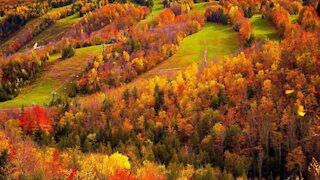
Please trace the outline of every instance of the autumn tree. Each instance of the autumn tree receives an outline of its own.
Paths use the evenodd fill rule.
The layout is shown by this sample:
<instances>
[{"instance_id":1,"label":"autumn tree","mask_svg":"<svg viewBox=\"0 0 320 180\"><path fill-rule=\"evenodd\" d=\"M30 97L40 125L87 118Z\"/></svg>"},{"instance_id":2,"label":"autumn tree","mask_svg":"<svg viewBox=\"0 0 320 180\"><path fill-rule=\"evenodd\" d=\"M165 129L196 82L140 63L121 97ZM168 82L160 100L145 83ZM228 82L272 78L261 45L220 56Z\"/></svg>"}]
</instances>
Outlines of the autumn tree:
<instances>
[{"instance_id":1,"label":"autumn tree","mask_svg":"<svg viewBox=\"0 0 320 180\"><path fill-rule=\"evenodd\" d=\"M287 169L291 174L293 170L297 169L299 172L299 179L303 178L302 173L305 167L305 155L303 153L301 146L300 146L294 149L289 153L288 154L286 158L287 163L286 166Z\"/></svg>"},{"instance_id":2,"label":"autumn tree","mask_svg":"<svg viewBox=\"0 0 320 180\"><path fill-rule=\"evenodd\" d=\"M32 135L36 135L34 134L38 131L41 131L45 133L47 135L51 132L52 128L52 123L45 111L42 107L38 106L35 106L31 108L26 110L22 115L20 118L19 123L20 127L21 126L22 130L25 134Z\"/></svg>"}]
</instances>

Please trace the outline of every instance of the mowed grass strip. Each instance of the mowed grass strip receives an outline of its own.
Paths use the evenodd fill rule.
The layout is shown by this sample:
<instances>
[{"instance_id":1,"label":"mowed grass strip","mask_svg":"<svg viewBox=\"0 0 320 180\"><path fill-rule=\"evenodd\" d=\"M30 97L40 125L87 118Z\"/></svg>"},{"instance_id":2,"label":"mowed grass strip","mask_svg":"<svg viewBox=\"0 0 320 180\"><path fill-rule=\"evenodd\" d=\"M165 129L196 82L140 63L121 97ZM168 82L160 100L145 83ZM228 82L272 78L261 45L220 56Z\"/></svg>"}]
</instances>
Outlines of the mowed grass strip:
<instances>
[{"instance_id":1,"label":"mowed grass strip","mask_svg":"<svg viewBox=\"0 0 320 180\"><path fill-rule=\"evenodd\" d=\"M50 57L49 61L44 70L36 80L31 84L23 88L20 93L15 99L8 101L0 103L0 108L18 108L22 106L38 105L42 105L49 104L52 97L52 92L56 92L63 97L67 95L72 81L79 74L84 70L87 65L87 59L92 58L102 52L102 47L99 45L76 49L76 55L68 59L64 60L60 60L60 53Z\"/></svg>"},{"instance_id":2,"label":"mowed grass strip","mask_svg":"<svg viewBox=\"0 0 320 180\"><path fill-rule=\"evenodd\" d=\"M82 19L80 16L80 14L79 12L72 15L62 19L56 21L55 23L45 30L43 31L32 39L25 47L25 48L29 48L33 47L34 44L37 43L40 45L47 43L53 40L56 40L62 37L63 37L64 34L66 30L72 28L72 26Z\"/></svg>"},{"instance_id":3,"label":"mowed grass strip","mask_svg":"<svg viewBox=\"0 0 320 180\"><path fill-rule=\"evenodd\" d=\"M263 19L261 14L255 14L257 15L253 15L253 17L249 20L252 22L253 28L253 32L256 37L263 40L267 39L275 41L279 41L281 40L281 36L278 33L276 29L271 22L270 22L265 19Z\"/></svg>"},{"instance_id":4,"label":"mowed grass strip","mask_svg":"<svg viewBox=\"0 0 320 180\"><path fill-rule=\"evenodd\" d=\"M179 50L171 57L167 60L160 64L156 67L146 73L142 74L137 80L151 78L155 76L159 76L174 77L178 71L182 70L193 63L203 64L204 63L210 63L226 55L233 55L241 46L238 34L232 30L231 26L222 25L214 23L206 23L202 30L194 34L187 37L181 42ZM205 58L205 51L207 51ZM207 62L205 62L204 58Z\"/></svg>"}]
</instances>

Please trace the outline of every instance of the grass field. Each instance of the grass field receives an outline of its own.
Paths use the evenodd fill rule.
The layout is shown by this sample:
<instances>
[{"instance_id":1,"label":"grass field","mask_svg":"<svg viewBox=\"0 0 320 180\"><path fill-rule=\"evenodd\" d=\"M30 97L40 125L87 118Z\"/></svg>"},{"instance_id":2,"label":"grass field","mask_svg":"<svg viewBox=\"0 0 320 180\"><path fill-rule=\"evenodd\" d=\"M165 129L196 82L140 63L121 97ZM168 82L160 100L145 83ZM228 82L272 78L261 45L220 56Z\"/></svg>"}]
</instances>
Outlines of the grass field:
<instances>
[{"instance_id":1,"label":"grass field","mask_svg":"<svg viewBox=\"0 0 320 180\"><path fill-rule=\"evenodd\" d=\"M35 104L41 105L48 104L52 97L51 93L56 92L62 96L66 95L70 86L70 82L80 73L82 72L87 65L87 59L91 58L101 52L102 48L98 45L99 46L93 46L77 49L76 50L76 55L70 59L62 60L58 58L60 58L60 54L55 55L50 57L49 61L43 71L37 79L31 84L22 89L19 95L15 99L8 101L0 103L0 108L8 108L25 106L29 106Z\"/></svg>"},{"instance_id":2,"label":"grass field","mask_svg":"<svg viewBox=\"0 0 320 180\"><path fill-rule=\"evenodd\" d=\"M59 20L54 23L56 24L54 24L43 31L32 39L25 47L25 48L29 48L33 46L36 42L37 43L40 45L59 38L60 37L62 37L64 32L71 27L80 20L81 20L80 15L81 14L77 13L75 14Z\"/></svg>"},{"instance_id":3,"label":"grass field","mask_svg":"<svg viewBox=\"0 0 320 180\"><path fill-rule=\"evenodd\" d=\"M281 38L276 29L271 22L268 21L264 19L262 19L262 15L260 14L256 14L250 19L252 23L253 27L253 32L256 37L260 39L268 39L270 40L279 41L280 39Z\"/></svg>"},{"instance_id":4,"label":"grass field","mask_svg":"<svg viewBox=\"0 0 320 180\"><path fill-rule=\"evenodd\" d=\"M234 32L230 26L228 26L212 23L207 23L201 31L185 38L180 45L180 49L171 57L153 69L146 73L140 76L137 80L142 79L148 78L156 76L162 76L173 77L178 71L183 69L195 62L200 64L204 62L205 49L207 49L207 63L213 62L215 60L229 54L233 55L240 47L240 41L238 36L236 32Z\"/></svg>"}]
</instances>

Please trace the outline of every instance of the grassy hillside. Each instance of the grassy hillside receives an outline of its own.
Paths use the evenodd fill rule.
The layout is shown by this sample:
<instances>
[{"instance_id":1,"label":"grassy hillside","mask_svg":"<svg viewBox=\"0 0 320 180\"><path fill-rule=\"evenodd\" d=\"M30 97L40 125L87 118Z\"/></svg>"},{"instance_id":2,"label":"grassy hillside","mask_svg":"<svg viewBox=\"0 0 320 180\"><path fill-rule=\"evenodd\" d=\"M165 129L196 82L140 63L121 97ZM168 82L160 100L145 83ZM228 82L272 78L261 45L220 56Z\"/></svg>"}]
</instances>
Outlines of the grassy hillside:
<instances>
[{"instance_id":1,"label":"grassy hillside","mask_svg":"<svg viewBox=\"0 0 320 180\"><path fill-rule=\"evenodd\" d=\"M52 92L56 92L64 96L68 92L67 89L70 84L71 80L75 78L81 72L82 72L87 65L87 59L91 58L99 53L102 49L100 45L96 46L92 46L78 49L76 49L76 55L69 59L63 60L59 59L61 54L57 54L50 57L49 62L46 66L44 72L41 73L39 78L35 82L28 86L22 89L20 94L16 98L12 100L0 103L0 108L20 107L21 105L28 106L34 104L40 104L38 105L48 104L52 97Z\"/></svg>"},{"instance_id":2,"label":"grassy hillside","mask_svg":"<svg viewBox=\"0 0 320 180\"><path fill-rule=\"evenodd\" d=\"M35 26L39 26L39 24L41 24L43 18L49 17L50 15L55 13L59 14L59 13L64 11L66 7L67 9L70 5L66 6L57 8L54 8L42 16L31 20L22 27L16 32L11 35L6 39L1 43L3 43L2 46L7 46L15 42L19 37L24 35L24 34L29 31L26 30L30 29L34 29L31 27Z\"/></svg>"},{"instance_id":3,"label":"grassy hillside","mask_svg":"<svg viewBox=\"0 0 320 180\"><path fill-rule=\"evenodd\" d=\"M173 77L178 71L183 69L195 62L200 64L204 63L205 49L207 49L207 63L213 62L216 58L220 58L226 55L233 54L240 48L240 43L238 39L237 33L233 31L231 27L218 24L211 23L207 23L201 31L185 38L180 45L180 49L173 56L150 71L142 75L138 80L142 78L149 78L155 76L163 76Z\"/></svg>"},{"instance_id":4,"label":"grassy hillside","mask_svg":"<svg viewBox=\"0 0 320 180\"><path fill-rule=\"evenodd\" d=\"M75 13L77 14L74 14L65 18L59 20L54 24L42 32L38 35L33 38L25 47L25 48L29 48L33 46L36 42L37 43L40 45L56 39L59 37L63 36L63 34L65 30L70 28L82 18L79 17L80 13Z\"/></svg>"},{"instance_id":5,"label":"grassy hillside","mask_svg":"<svg viewBox=\"0 0 320 180\"><path fill-rule=\"evenodd\" d=\"M280 36L277 31L275 27L274 27L272 23L264 19L262 19L262 15L260 14L256 14L250 19L252 23L253 27L253 32L256 37L262 39L267 39L265 38L272 40L278 41L280 40Z\"/></svg>"}]
</instances>

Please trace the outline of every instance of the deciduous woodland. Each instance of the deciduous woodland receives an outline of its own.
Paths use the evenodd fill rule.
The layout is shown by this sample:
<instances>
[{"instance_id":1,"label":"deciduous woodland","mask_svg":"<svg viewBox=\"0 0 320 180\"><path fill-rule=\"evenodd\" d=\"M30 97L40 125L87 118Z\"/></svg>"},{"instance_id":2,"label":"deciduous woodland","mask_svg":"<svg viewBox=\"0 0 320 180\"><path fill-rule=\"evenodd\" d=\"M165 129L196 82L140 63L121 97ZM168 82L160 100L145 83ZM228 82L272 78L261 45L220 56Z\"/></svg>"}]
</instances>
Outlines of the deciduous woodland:
<instances>
[{"instance_id":1,"label":"deciduous woodland","mask_svg":"<svg viewBox=\"0 0 320 180\"><path fill-rule=\"evenodd\" d=\"M320 2L315 0L222 0L218 1L180 0L96 0L46 0L42 1L26 0L14 1L0 0L0 179L70 179L150 180L181 179L229 180L238 179L320 179ZM278 38L269 38L274 32ZM31 47L27 44L37 42Z\"/></svg>"}]
</instances>

